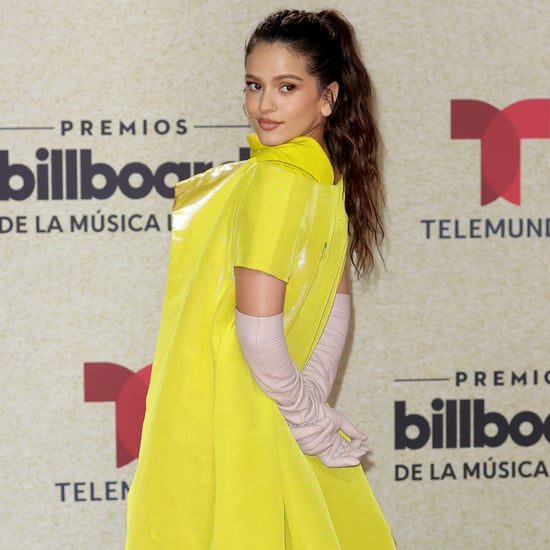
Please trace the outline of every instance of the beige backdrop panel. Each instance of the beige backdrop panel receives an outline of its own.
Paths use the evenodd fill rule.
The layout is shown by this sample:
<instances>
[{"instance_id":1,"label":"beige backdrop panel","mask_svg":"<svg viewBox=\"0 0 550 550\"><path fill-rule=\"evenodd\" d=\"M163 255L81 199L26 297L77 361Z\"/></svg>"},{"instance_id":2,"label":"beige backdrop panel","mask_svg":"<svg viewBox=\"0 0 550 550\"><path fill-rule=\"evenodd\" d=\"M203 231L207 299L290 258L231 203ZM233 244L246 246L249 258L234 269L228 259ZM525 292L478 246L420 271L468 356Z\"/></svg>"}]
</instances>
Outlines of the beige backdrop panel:
<instances>
[{"instance_id":1,"label":"beige backdrop panel","mask_svg":"<svg viewBox=\"0 0 550 550\"><path fill-rule=\"evenodd\" d=\"M434 231L428 240L424 220L453 220L462 232L471 219L511 220L547 218L550 201L550 140L522 141L521 206L500 200L480 207L480 141L450 139L450 100L479 99L501 109L520 99L548 98L550 2L542 1L368 1L333 1L354 23L378 92L380 120L384 139L388 210L386 264L369 283L354 283L354 328L343 378L334 394L337 405L370 434L369 477L402 550L550 548L547 514L549 433L533 446L519 445L509 438L497 447L432 449L433 437L418 449L395 449L396 431L418 441L418 430L395 425L394 402L405 402L409 419L432 424L433 400L484 400L485 411L499 412L509 422L519 411L531 411L529 418L548 418L549 345L548 230L543 237L442 238ZM125 527L125 486L131 479L136 461L116 468L115 403L84 401L83 365L87 362L114 362L135 371L151 363L163 294L169 235L165 222L172 203L154 191L140 199L130 199L119 190L104 200L38 200L38 184L25 200L0 200L1 297L3 366L0 373L2 423L0 427L1 549L121 549ZM140 162L154 171L165 162L220 162L238 159L247 131L242 110L242 51L245 37L259 19L282 4L259 0L250 5L235 1L49 1L33 3L8 0L0 8L1 87L0 184L6 189L8 174L24 173L41 182L59 180L54 161L60 154L65 170L68 150L91 151L92 163L106 163L118 174L131 162ZM25 194L24 180L15 174L9 181L13 193ZM88 232L71 225L71 218L88 221ZM320 9L325 3L307 1L301 7ZM136 136L119 129L136 122ZM456 372L464 372L468 380L456 386ZM121 227L133 214L136 230ZM100 223L113 215L119 229ZM516 430L527 438L530 425L524 423ZM513 373L529 383L512 385ZM140 188L140 177L132 177L129 185ZM488 425L484 433L494 435L495 425Z\"/></svg>"}]
</instances>

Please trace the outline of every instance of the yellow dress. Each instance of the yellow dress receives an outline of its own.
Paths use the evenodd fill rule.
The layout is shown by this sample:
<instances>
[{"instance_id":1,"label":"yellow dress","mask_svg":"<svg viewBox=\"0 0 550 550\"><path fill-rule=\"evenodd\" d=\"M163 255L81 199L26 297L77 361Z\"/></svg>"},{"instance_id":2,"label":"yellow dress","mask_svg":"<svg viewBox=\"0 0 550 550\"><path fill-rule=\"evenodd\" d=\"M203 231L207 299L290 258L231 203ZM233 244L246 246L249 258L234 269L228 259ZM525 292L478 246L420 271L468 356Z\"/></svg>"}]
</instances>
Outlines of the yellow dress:
<instances>
[{"instance_id":1,"label":"yellow dress","mask_svg":"<svg viewBox=\"0 0 550 550\"><path fill-rule=\"evenodd\" d=\"M300 137L277 147L263 147L255 135L249 136L252 159L219 166L176 185L171 250L166 294L152 372L138 464L128 497L127 550L382 550L394 548L390 531L360 467L328 468L316 458L301 453L275 403L258 388L241 353L234 326L235 293L233 272L235 265L261 270L288 282L284 307L285 333L291 357L302 369L324 328L344 265L347 245L347 217L344 209L342 180L334 186L332 166L319 144L312 138Z\"/></svg>"}]
</instances>

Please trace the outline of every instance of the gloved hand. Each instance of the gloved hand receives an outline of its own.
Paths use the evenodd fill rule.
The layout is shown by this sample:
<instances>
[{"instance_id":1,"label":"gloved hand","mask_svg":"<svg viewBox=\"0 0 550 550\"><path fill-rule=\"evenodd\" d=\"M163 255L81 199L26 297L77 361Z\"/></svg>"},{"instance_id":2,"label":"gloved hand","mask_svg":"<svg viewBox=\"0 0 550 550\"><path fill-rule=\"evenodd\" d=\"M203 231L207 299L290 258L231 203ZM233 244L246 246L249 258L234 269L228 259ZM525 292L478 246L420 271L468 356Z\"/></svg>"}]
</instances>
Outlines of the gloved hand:
<instances>
[{"instance_id":1,"label":"gloved hand","mask_svg":"<svg viewBox=\"0 0 550 550\"><path fill-rule=\"evenodd\" d=\"M361 456L370 450L364 446L365 436L342 414L338 411L325 405L328 416L317 421L299 426L289 424L290 430L303 452L310 455L317 455L325 465L335 467L350 466L357 465ZM350 437L350 442L343 438L339 431L340 430ZM319 450L325 446L325 450Z\"/></svg>"},{"instance_id":2,"label":"gloved hand","mask_svg":"<svg viewBox=\"0 0 550 550\"><path fill-rule=\"evenodd\" d=\"M319 397L319 390L312 384L306 383L297 367L290 358L283 331L283 314L266 317L250 316L235 310L235 324L243 355L249 366L253 375L262 391L275 400L288 423L293 434L304 453L317 455L328 466L351 466L359 463L359 459L367 450L361 443L367 438L353 426L342 414L326 405ZM337 431L341 429L350 436L349 442Z\"/></svg>"}]
</instances>

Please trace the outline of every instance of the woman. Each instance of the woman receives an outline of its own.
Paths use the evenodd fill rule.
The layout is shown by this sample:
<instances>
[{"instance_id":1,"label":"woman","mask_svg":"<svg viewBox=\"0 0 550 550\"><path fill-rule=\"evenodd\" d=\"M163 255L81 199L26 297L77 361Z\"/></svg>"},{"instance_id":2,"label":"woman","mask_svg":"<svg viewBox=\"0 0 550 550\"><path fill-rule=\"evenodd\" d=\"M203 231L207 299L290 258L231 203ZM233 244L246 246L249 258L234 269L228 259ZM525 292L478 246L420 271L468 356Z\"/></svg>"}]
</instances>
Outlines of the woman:
<instances>
[{"instance_id":1,"label":"woman","mask_svg":"<svg viewBox=\"0 0 550 550\"><path fill-rule=\"evenodd\" d=\"M148 397L138 466L129 495L126 549L307 550L354 550L394 548L391 534L360 466L365 437L342 414L326 405L347 333L349 314L348 264L352 262L359 274L368 272L383 231L380 216L382 194L377 164L377 131L371 115L370 79L361 61L351 25L337 11L312 12L284 10L267 17L255 30L246 46L246 110L255 133L249 137L253 157L248 161L220 166L177 185L173 217L173 235L166 295Z\"/></svg>"}]
</instances>

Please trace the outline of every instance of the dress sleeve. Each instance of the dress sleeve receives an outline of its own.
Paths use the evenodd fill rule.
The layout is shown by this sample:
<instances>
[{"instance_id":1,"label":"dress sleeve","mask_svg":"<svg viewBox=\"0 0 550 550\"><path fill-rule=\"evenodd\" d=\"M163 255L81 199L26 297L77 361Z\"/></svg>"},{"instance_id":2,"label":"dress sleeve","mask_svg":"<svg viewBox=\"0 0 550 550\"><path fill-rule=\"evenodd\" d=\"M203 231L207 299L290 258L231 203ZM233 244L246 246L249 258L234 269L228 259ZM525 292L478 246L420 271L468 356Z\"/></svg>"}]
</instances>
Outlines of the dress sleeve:
<instances>
[{"instance_id":1,"label":"dress sleeve","mask_svg":"<svg viewBox=\"0 0 550 550\"><path fill-rule=\"evenodd\" d=\"M287 283L296 261L295 254L300 249L299 242L307 228L307 202L313 199L311 195L311 184L303 176L273 162L260 162L252 172L249 184L243 195L237 214L235 229L235 244L234 267L246 267L268 273Z\"/></svg>"}]
</instances>

